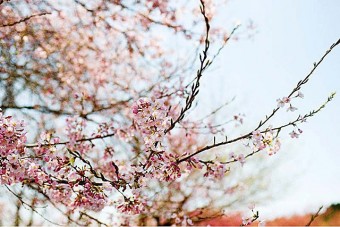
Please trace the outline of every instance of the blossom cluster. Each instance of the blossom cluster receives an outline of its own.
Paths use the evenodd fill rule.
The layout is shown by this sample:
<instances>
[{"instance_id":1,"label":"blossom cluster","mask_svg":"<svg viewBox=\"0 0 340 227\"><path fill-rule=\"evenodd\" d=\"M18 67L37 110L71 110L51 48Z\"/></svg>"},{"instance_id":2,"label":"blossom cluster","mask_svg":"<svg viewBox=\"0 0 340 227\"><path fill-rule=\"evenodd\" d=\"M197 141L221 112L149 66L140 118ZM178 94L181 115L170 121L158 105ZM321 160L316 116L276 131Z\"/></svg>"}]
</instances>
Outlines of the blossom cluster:
<instances>
[{"instance_id":1,"label":"blossom cluster","mask_svg":"<svg viewBox=\"0 0 340 227\"><path fill-rule=\"evenodd\" d=\"M163 181L169 182L181 177L182 173L181 169L177 161L179 158L179 156L165 151L159 151L161 152L157 152L150 156L150 158L146 163L144 167L147 173L146 175L150 178L154 178L159 179Z\"/></svg>"},{"instance_id":2,"label":"blossom cluster","mask_svg":"<svg viewBox=\"0 0 340 227\"><path fill-rule=\"evenodd\" d=\"M237 156L234 152L230 152L232 153L229 153L229 158L232 160L240 162L241 165L243 166L246 161L245 162L245 158L244 154L240 154Z\"/></svg>"},{"instance_id":3,"label":"blossom cluster","mask_svg":"<svg viewBox=\"0 0 340 227\"><path fill-rule=\"evenodd\" d=\"M258 130L254 131L253 130L252 137L253 148L255 151L260 150L266 150L269 155L273 155L274 154L278 151L280 150L281 144L280 140L274 135L274 131L270 128L269 128L263 133Z\"/></svg>"},{"instance_id":4,"label":"blossom cluster","mask_svg":"<svg viewBox=\"0 0 340 227\"><path fill-rule=\"evenodd\" d=\"M89 143L79 143L78 141L84 138L84 133L83 131L86 126L86 122L82 119L78 117L74 116L76 117L70 117L66 119L66 130L69 141L67 144L67 147L72 150L78 150L82 153L85 153L90 150L91 146Z\"/></svg>"},{"instance_id":5,"label":"blossom cluster","mask_svg":"<svg viewBox=\"0 0 340 227\"><path fill-rule=\"evenodd\" d=\"M169 127L170 123L170 119L167 115L168 110L164 104L158 101L153 101L147 98L140 98L132 107L132 112L134 115L134 122L138 131L141 133L144 140L145 145L147 149L155 149L157 144L161 142L165 134L165 130Z\"/></svg>"},{"instance_id":6,"label":"blossom cluster","mask_svg":"<svg viewBox=\"0 0 340 227\"><path fill-rule=\"evenodd\" d=\"M0 174L0 184L6 184L10 185L17 182L24 180L25 176L25 168L23 168L25 160L19 160L19 158L25 151L23 146L26 140L24 129L24 123L15 121L11 116L4 117L1 111L0 113Z\"/></svg>"},{"instance_id":7,"label":"blossom cluster","mask_svg":"<svg viewBox=\"0 0 340 227\"><path fill-rule=\"evenodd\" d=\"M16 183L33 184L37 186L49 196L52 201L59 202L69 205L74 208L82 208L97 211L103 209L106 202L102 187L97 186L87 179L86 175L89 175L89 171L85 168L80 171L76 167L71 168L72 162L72 158L58 154L56 147L52 145L59 142L59 138L52 138L51 134L43 132L37 145L34 149L30 150L24 147L26 140L24 128L24 123L15 121L11 116L5 117L0 112L0 184L4 184L11 185ZM70 133L70 142L80 138L75 136L75 133ZM45 146L46 143L50 143L51 145Z\"/></svg>"},{"instance_id":8,"label":"blossom cluster","mask_svg":"<svg viewBox=\"0 0 340 227\"><path fill-rule=\"evenodd\" d=\"M292 137L290 138L298 138L300 134L304 133L303 132L299 127L297 131L299 132L297 132L294 130L288 134Z\"/></svg>"},{"instance_id":9,"label":"blossom cluster","mask_svg":"<svg viewBox=\"0 0 340 227\"><path fill-rule=\"evenodd\" d=\"M175 213L174 212L171 216L172 219L174 219L175 224L182 226L189 226L187 225L191 226L194 225L193 222L189 216L185 215L184 215L180 212L179 214Z\"/></svg>"},{"instance_id":10,"label":"blossom cluster","mask_svg":"<svg viewBox=\"0 0 340 227\"><path fill-rule=\"evenodd\" d=\"M297 108L293 106L292 107L291 100L292 98L288 97L284 97L280 99L277 99L278 107L279 108L281 108L285 106L286 104L290 106L287 108L287 112L289 111L293 112L297 110ZM302 92L298 91L297 95L293 97L294 98L304 98L304 94Z\"/></svg>"},{"instance_id":11,"label":"blossom cluster","mask_svg":"<svg viewBox=\"0 0 340 227\"><path fill-rule=\"evenodd\" d=\"M101 188L99 187L94 186L91 182L87 181L84 186L81 187L77 186L78 191L79 190L76 198L73 202L72 207L73 205L76 209L78 207L95 211L99 211L103 209L107 201L105 196L101 190Z\"/></svg>"},{"instance_id":12,"label":"blossom cluster","mask_svg":"<svg viewBox=\"0 0 340 227\"><path fill-rule=\"evenodd\" d=\"M146 202L139 200L141 199L130 197L132 198L125 198L125 201L119 205L117 206L118 210L119 210L124 213L131 214L138 214L142 213L145 209L146 204L144 203Z\"/></svg>"},{"instance_id":13,"label":"blossom cluster","mask_svg":"<svg viewBox=\"0 0 340 227\"><path fill-rule=\"evenodd\" d=\"M211 164L207 164L206 167L206 171L204 175L206 177L210 176L214 178L215 179L222 179L227 171L227 170L226 166L222 164L213 163Z\"/></svg>"},{"instance_id":14,"label":"blossom cluster","mask_svg":"<svg viewBox=\"0 0 340 227\"><path fill-rule=\"evenodd\" d=\"M11 116L5 117L2 115L1 108L0 110L0 150L0 154L1 156L5 156L11 153L16 153L18 152L17 148L22 148L22 147L26 141L26 138L24 130L24 123L15 121Z\"/></svg>"}]
</instances>

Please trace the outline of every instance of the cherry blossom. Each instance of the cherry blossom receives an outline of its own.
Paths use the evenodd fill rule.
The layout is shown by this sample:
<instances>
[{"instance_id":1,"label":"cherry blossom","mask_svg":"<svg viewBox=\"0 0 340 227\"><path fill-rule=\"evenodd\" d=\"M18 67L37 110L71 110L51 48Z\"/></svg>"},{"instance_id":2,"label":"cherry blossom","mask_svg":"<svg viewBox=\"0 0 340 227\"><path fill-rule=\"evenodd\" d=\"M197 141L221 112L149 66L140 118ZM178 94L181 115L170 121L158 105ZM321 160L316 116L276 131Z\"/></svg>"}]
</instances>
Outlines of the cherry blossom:
<instances>
[{"instance_id":1,"label":"cherry blossom","mask_svg":"<svg viewBox=\"0 0 340 227\"><path fill-rule=\"evenodd\" d=\"M276 137L278 136L274 136L274 131L273 131L270 126L266 131L265 133L262 133L258 130L253 132L252 135L252 140L253 148L255 151L258 150L266 150L269 155L272 155L279 151L281 147L281 143L279 138Z\"/></svg>"},{"instance_id":2,"label":"cherry blossom","mask_svg":"<svg viewBox=\"0 0 340 227\"><path fill-rule=\"evenodd\" d=\"M291 99L287 97L283 97L282 99L277 99L278 105L278 107L284 107L284 105L290 103Z\"/></svg>"},{"instance_id":3,"label":"cherry blossom","mask_svg":"<svg viewBox=\"0 0 340 227\"><path fill-rule=\"evenodd\" d=\"M170 119L167 115L167 109L164 104L157 101L154 102L149 99L145 98L140 98L132 107L132 111L134 115L134 119L136 126L137 130L143 135L145 145L147 149L158 149L156 144L161 143L165 134L165 130L169 127L170 123ZM158 146L159 148L162 146Z\"/></svg>"},{"instance_id":4,"label":"cherry blossom","mask_svg":"<svg viewBox=\"0 0 340 227\"><path fill-rule=\"evenodd\" d=\"M287 113L289 111L293 112L297 110L297 108L292 106L290 103L290 105L287 109Z\"/></svg>"},{"instance_id":5,"label":"cherry blossom","mask_svg":"<svg viewBox=\"0 0 340 227\"><path fill-rule=\"evenodd\" d=\"M292 137L290 138L298 138L299 136L298 132L297 134L293 129L293 131L288 134Z\"/></svg>"},{"instance_id":6,"label":"cherry blossom","mask_svg":"<svg viewBox=\"0 0 340 227\"><path fill-rule=\"evenodd\" d=\"M65 225L133 225L144 224L145 216L163 225L195 225L201 211L211 209L191 202L213 194L218 190L231 196L239 190L239 184L231 185L228 176L233 171L231 163L238 162L235 168L241 168L255 153L264 151L271 156L281 149L280 131L292 126L296 128L289 135L296 139L303 131L297 127L325 107L325 103L316 110L285 123L267 127L280 108L288 106L287 112L298 110L291 104L297 98L305 98L300 90L307 82L311 74L300 81L287 96L277 100L277 107L253 128L229 127L228 123L233 122L238 126L245 125L244 115L223 111L223 106L211 110L205 105L201 114L197 112L196 106L201 107L200 91L203 87L210 67L222 49L232 38L239 26L227 32L226 26L215 26L215 15L224 1L201 0L200 5L178 1L145 0L137 1L65 1L43 1L38 4L31 1L1 1L0 28L0 79L5 91L1 94L0 129L0 184L20 202L8 203L9 209L12 204L31 209L32 213L32 224L42 225L34 219L39 216L46 223ZM251 206L252 216L243 219L243 224L250 224L259 217ZM336 42L314 68L312 72L337 44ZM26 218L19 217L20 224L24 226ZM173 43L184 44L178 48ZM331 94L326 104L335 96ZM256 28L251 23L248 29ZM246 147L235 146L247 143ZM38 213L43 209L48 213Z\"/></svg>"},{"instance_id":7,"label":"cherry blossom","mask_svg":"<svg viewBox=\"0 0 340 227\"><path fill-rule=\"evenodd\" d=\"M245 162L245 158L244 154L239 154L241 155L238 155L237 160L241 163L242 167L246 161Z\"/></svg>"},{"instance_id":8,"label":"cherry blossom","mask_svg":"<svg viewBox=\"0 0 340 227\"><path fill-rule=\"evenodd\" d=\"M298 91L298 93L296 97L303 98L304 98L304 94L300 91Z\"/></svg>"}]
</instances>

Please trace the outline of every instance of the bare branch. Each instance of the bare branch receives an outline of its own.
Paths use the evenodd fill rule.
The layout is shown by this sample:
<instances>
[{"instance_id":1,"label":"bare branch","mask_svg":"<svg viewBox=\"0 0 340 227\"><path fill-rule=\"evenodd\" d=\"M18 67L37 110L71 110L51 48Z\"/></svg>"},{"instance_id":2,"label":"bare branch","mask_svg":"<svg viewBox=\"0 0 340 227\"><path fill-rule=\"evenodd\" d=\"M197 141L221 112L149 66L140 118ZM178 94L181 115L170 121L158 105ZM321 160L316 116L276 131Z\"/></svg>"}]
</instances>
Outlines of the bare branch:
<instances>
[{"instance_id":1,"label":"bare branch","mask_svg":"<svg viewBox=\"0 0 340 227\"><path fill-rule=\"evenodd\" d=\"M63 226L59 224L48 219L38 212L34 207L27 203L18 195L13 191L6 185L5 184L6 189L10 192L16 197L17 197L20 202L24 205L28 206L31 209L41 217L45 220L54 225Z\"/></svg>"},{"instance_id":2,"label":"bare branch","mask_svg":"<svg viewBox=\"0 0 340 227\"><path fill-rule=\"evenodd\" d=\"M5 2L9 2L11 0L0 0L0 5Z\"/></svg>"},{"instance_id":3,"label":"bare branch","mask_svg":"<svg viewBox=\"0 0 340 227\"><path fill-rule=\"evenodd\" d=\"M198 154L210 149L222 146L239 141L240 140L248 138L252 135L252 132L259 129L275 115L280 108L278 107L273 110L273 112L262 121L260 121L259 125L253 130L249 132L248 133L233 139L229 140L226 137L226 140L218 143L214 143L210 145L208 145L202 148L182 159L178 160L178 163L185 161ZM297 91L299 91L304 84L307 83L310 77L316 69L323 61L326 57L336 46L340 44L340 38L338 41L331 45L331 46L321 58L318 62L314 64L312 69L304 79L299 81L296 86L289 95L288 98L292 97L293 94Z\"/></svg>"},{"instance_id":4,"label":"bare branch","mask_svg":"<svg viewBox=\"0 0 340 227\"><path fill-rule=\"evenodd\" d=\"M315 219L315 218L319 216L320 211L321 211L323 207L322 205L314 215L312 215L310 220L306 225L306 226L310 226Z\"/></svg>"},{"instance_id":5,"label":"bare branch","mask_svg":"<svg viewBox=\"0 0 340 227\"><path fill-rule=\"evenodd\" d=\"M205 1L201 0L201 12L204 18L205 22L206 30L205 45L204 49L202 53L199 57L200 59L200 67L197 72L196 80L192 85L191 91L190 95L186 98L186 102L185 107L182 108L180 113L176 120L172 121L170 127L164 132L166 133L172 130L176 125L178 123L183 119L187 111L191 108L194 101L199 92L200 82L200 80L203 75L203 73L208 67L211 63L212 62L208 60L208 51L210 46L209 35L210 27L209 20L206 14L204 2Z\"/></svg>"},{"instance_id":6,"label":"bare branch","mask_svg":"<svg viewBox=\"0 0 340 227\"><path fill-rule=\"evenodd\" d=\"M25 147L28 148L32 148L42 146L42 147L47 146L64 145L65 145L71 142L69 141L66 141L57 143L40 144L36 144L38 143L32 144L26 144ZM77 140L75 141L78 142L92 141L95 140L102 139L114 136L115 134L116 133L112 133L102 136L97 136L85 138Z\"/></svg>"},{"instance_id":7,"label":"bare branch","mask_svg":"<svg viewBox=\"0 0 340 227\"><path fill-rule=\"evenodd\" d=\"M40 16L48 15L52 13L48 12L42 12L42 13L31 15L22 19L18 21L13 22L6 24L0 25L0 29L2 27L8 27L13 26L17 24L25 22L31 19L32 18Z\"/></svg>"}]
</instances>

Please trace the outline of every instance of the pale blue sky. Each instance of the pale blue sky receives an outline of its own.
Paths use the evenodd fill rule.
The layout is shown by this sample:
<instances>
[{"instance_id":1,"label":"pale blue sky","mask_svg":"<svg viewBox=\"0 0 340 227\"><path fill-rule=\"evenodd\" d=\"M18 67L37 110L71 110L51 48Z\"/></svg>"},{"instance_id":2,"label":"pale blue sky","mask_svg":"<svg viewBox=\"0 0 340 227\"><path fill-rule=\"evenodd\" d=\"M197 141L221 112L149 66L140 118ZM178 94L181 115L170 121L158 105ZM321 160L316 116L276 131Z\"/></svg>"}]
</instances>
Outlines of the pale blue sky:
<instances>
[{"instance_id":1,"label":"pale blue sky","mask_svg":"<svg viewBox=\"0 0 340 227\"><path fill-rule=\"evenodd\" d=\"M246 22L251 18L257 26L258 33L252 39L229 43L215 64L214 73L209 73L209 88L202 91L203 95L213 97L217 100L221 100L220 104L231 97L236 96L237 111L247 114L245 130L250 129L276 106L276 99L287 95L299 80L306 76L311 69L313 62L318 61L330 45L340 39L340 1L293 0L285 1L230 0L225 10L220 11L228 23L232 20ZM261 207L260 211L265 219L276 215L286 215L295 212L316 211L320 205L328 205L332 203L340 203L340 105L340 46L331 53L314 74L309 82L302 90L305 95L304 99L295 103L299 109L296 113L287 115L285 111L275 118L275 122L282 122L296 117L298 113L304 113L316 108L325 101L329 94L334 91L338 92L337 96L324 110L301 127L304 132L300 139L291 140L286 136L290 131L283 132L284 145L281 152L273 159L281 159L280 173L276 173L277 185L293 179L289 188L282 188L282 195L278 195L278 201L268 201L267 206Z\"/></svg>"}]
</instances>

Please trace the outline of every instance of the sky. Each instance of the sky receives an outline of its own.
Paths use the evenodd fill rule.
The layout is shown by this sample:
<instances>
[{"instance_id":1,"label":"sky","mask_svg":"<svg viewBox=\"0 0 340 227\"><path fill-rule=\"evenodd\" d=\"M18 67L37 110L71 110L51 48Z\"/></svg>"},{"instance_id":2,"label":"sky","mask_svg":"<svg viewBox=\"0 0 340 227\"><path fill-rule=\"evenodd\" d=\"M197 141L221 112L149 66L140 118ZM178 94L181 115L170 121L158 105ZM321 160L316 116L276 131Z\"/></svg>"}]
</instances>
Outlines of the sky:
<instances>
[{"instance_id":1,"label":"sky","mask_svg":"<svg viewBox=\"0 0 340 227\"><path fill-rule=\"evenodd\" d=\"M213 100L228 100L235 95L238 111L246 114L244 130L251 129L257 123L277 105L276 99L287 96L299 80L304 78L329 47L340 38L340 1L293 0L283 1L255 1L231 0L220 12L227 21L240 21L245 24L251 19L255 24L257 33L253 38L230 42L224 50L215 64L214 73L209 73L209 86L202 91L203 95L213 97ZM309 212L316 212L321 205L327 206L333 203L340 203L340 102L340 46L328 56L315 72L308 83L302 88L305 98L295 102L298 109L294 114L281 113L274 119L273 123L285 122L320 106L332 92L339 92L334 100L322 111L300 127L305 132L297 139L291 139L287 136L290 131L283 132L283 146L280 153L272 158L280 160L280 164L272 177L276 179L273 183L282 188L276 192L277 199L270 201L259 207L260 215L265 218Z\"/></svg>"}]
</instances>

